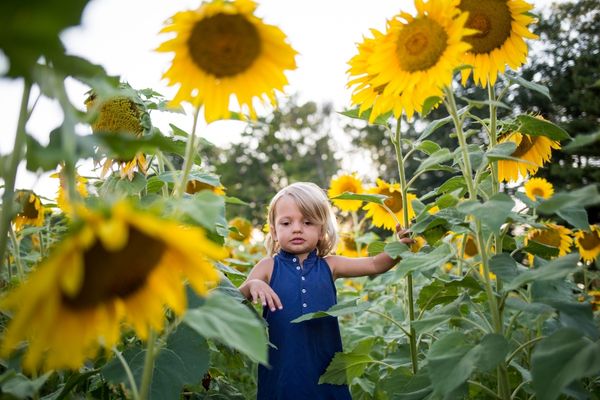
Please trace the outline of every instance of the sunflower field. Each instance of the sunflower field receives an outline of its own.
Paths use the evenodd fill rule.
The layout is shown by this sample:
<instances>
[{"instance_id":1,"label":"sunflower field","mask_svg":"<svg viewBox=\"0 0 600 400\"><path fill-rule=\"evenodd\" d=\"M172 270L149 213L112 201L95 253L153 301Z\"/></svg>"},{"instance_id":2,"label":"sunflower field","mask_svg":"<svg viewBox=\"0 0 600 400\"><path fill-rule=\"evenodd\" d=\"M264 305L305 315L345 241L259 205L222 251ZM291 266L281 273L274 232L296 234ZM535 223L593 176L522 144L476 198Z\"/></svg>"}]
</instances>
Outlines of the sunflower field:
<instances>
[{"instance_id":1,"label":"sunflower field","mask_svg":"<svg viewBox=\"0 0 600 400\"><path fill-rule=\"evenodd\" d=\"M23 87L13 151L0 156L2 187L0 236L0 399L255 399L257 364L267 365L268 336L260 308L247 302L237 288L265 253L262 241L269 228L232 214L252 200L234 197L199 155L204 139L197 133L199 124L229 119L251 122L276 107L288 84L287 73L296 69L296 51L281 28L262 21L254 0L205 0L196 9L180 11L166 20L157 51L173 57L163 77L177 92L169 99L154 90L135 88L91 61L67 53L58 33L79 23L88 0L4 1L0 6L0 49L9 64L2 78L19 80ZM319 383L348 384L354 399L600 399L600 221L586 210L600 203L599 182L577 183L573 190L560 191L537 173L548 167L553 153L587 146L600 140L599 134L573 136L540 114L520 113L511 104L516 86L551 101L548 88L521 76L539 17L525 0L414 0L414 13L401 10L388 18L385 29L366 32L348 63L349 109L339 111L343 117L384 131L395 152L386 155L398 168L394 178L369 180L356 171L338 171L325 189L337 213L340 234L336 253L357 258L385 252L401 261L390 271L378 276L337 280L338 304L330 309L305 315L294 323L332 315L340 321L345 351L336 354ZM62 123L40 143L26 128L40 97L52 98L62 109ZM59 185L55 198L47 198L19 185L16 174L20 166L34 173L49 172ZM192 128L162 131L153 124L153 113L191 113ZM73 104L65 87L73 79L88 87L84 104ZM419 185L425 175L441 171L450 177L431 191ZM397 225L410 229L414 244L406 246L393 235ZM441 128L451 129L452 149L433 139ZM92 175L82 171L84 163L93 164ZM434 111L445 115L432 121L427 118Z\"/></svg>"}]
</instances>

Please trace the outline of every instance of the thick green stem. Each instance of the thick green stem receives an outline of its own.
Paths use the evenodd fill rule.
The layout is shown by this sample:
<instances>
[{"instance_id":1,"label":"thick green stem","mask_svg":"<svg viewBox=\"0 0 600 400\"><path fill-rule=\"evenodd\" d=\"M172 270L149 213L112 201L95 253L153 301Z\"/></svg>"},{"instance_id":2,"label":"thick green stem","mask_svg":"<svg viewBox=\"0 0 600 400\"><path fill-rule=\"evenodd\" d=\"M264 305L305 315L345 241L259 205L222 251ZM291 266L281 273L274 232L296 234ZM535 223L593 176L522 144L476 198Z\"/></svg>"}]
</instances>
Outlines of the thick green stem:
<instances>
[{"instance_id":1,"label":"thick green stem","mask_svg":"<svg viewBox=\"0 0 600 400\"><path fill-rule=\"evenodd\" d=\"M155 348L156 340L156 334L153 329L151 329L148 338L143 372L139 390L139 395L138 400L147 400L150 390L154 368L154 362L156 354Z\"/></svg>"},{"instance_id":2,"label":"thick green stem","mask_svg":"<svg viewBox=\"0 0 600 400\"><path fill-rule=\"evenodd\" d=\"M114 346L113 351L120 362L122 366L125 371L134 399L139 399L139 395L136 383L133 374L129 365L125 359L120 351Z\"/></svg>"},{"instance_id":3,"label":"thick green stem","mask_svg":"<svg viewBox=\"0 0 600 400\"><path fill-rule=\"evenodd\" d=\"M403 204L402 211L403 209L403 227L406 228L410 225L407 196L408 188L405 172L404 161L401 142L401 118L398 118L396 127L395 136L392 140L395 148L398 169L400 179L401 193ZM410 329L410 333L409 338L411 355L412 369L415 375L418 371L418 363L417 350L416 333L412 323L415 319L413 285L413 278L411 272L407 276L407 282L408 305Z\"/></svg>"},{"instance_id":4,"label":"thick green stem","mask_svg":"<svg viewBox=\"0 0 600 400\"><path fill-rule=\"evenodd\" d=\"M186 150L184 162L182 169L182 173L180 182L176 189L174 194L176 198L181 197L185 191L189 174L191 170L194 161L196 148L195 140L196 130L197 125L199 116L200 106L195 111L194 116L192 130L188 138L186 146Z\"/></svg>"},{"instance_id":5,"label":"thick green stem","mask_svg":"<svg viewBox=\"0 0 600 400\"><path fill-rule=\"evenodd\" d=\"M2 212L0 222L0 260L4 260L4 256L8 239L8 233L13 215L13 211L14 207L13 203L17 169L22 159L26 141L26 135L25 126L29 116L28 106L32 85L30 81L24 80L24 89L20 107L19 119L18 120L13 151L10 157L10 161L4 177L4 191L2 201Z\"/></svg>"},{"instance_id":6,"label":"thick green stem","mask_svg":"<svg viewBox=\"0 0 600 400\"><path fill-rule=\"evenodd\" d=\"M14 229L9 226L9 234L11 239L14 255L15 264L17 268L17 273L19 281L23 282L25 277L24 270L21 258L20 251L20 242L16 236Z\"/></svg>"}]
</instances>

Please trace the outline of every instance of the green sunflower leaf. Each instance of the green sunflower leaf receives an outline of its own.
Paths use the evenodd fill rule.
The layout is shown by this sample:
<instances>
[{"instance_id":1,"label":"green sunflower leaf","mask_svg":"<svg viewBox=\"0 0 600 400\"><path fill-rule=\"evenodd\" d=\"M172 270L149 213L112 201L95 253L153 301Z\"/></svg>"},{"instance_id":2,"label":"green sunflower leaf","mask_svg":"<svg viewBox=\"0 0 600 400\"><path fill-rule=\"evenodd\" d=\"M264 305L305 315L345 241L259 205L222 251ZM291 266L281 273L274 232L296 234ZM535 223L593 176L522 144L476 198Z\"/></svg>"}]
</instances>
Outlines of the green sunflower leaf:
<instances>
[{"instance_id":1,"label":"green sunflower leaf","mask_svg":"<svg viewBox=\"0 0 600 400\"><path fill-rule=\"evenodd\" d=\"M361 113L359 113L360 108L358 107L353 109L340 112L339 113L350 118L363 120L368 122L372 111L372 109L370 108ZM372 124L376 125L380 125L387 126L389 120L392 115L391 111L384 114L378 116Z\"/></svg>"},{"instance_id":2,"label":"green sunflower leaf","mask_svg":"<svg viewBox=\"0 0 600 400\"><path fill-rule=\"evenodd\" d=\"M561 149L568 153L574 152L581 148L600 141L600 131L590 134L582 134L578 135L570 142Z\"/></svg>"},{"instance_id":3,"label":"green sunflower leaf","mask_svg":"<svg viewBox=\"0 0 600 400\"><path fill-rule=\"evenodd\" d=\"M517 129L520 132L532 136L544 136L557 141L569 139L570 135L563 129L549 121L537 118L530 115L523 114L516 117L520 125Z\"/></svg>"},{"instance_id":4,"label":"green sunflower leaf","mask_svg":"<svg viewBox=\"0 0 600 400\"><path fill-rule=\"evenodd\" d=\"M360 313L370 308L371 304L367 302L357 304L355 299L341 303L337 304L325 311L320 311L316 312L308 313L291 321L293 323L298 323L313 319L326 317L331 316L336 317L351 314Z\"/></svg>"},{"instance_id":5,"label":"green sunflower leaf","mask_svg":"<svg viewBox=\"0 0 600 400\"><path fill-rule=\"evenodd\" d=\"M543 268L531 269L524 272L515 277L512 281L507 283L505 290L509 291L516 289L522 285L533 281L537 281L561 279L575 271L579 260L579 253L572 253L565 256L549 261Z\"/></svg>"},{"instance_id":6,"label":"green sunflower leaf","mask_svg":"<svg viewBox=\"0 0 600 400\"><path fill-rule=\"evenodd\" d=\"M537 211L541 214L547 215L575 207L586 207L600 203L600 194L596 185L592 184L569 192L562 192L556 193L550 198L541 202L537 209Z\"/></svg>"},{"instance_id":7,"label":"green sunflower leaf","mask_svg":"<svg viewBox=\"0 0 600 400\"><path fill-rule=\"evenodd\" d=\"M362 376L367 366L371 364L375 361L369 354L375 341L375 337L370 337L359 342L355 348L349 352L337 352L328 367L326 371L320 378L318 384L326 383L338 385L351 383L354 378Z\"/></svg>"},{"instance_id":8,"label":"green sunflower leaf","mask_svg":"<svg viewBox=\"0 0 600 400\"><path fill-rule=\"evenodd\" d=\"M376 194L358 194L347 192L344 193L339 195L331 198L333 200L359 200L379 204L383 204L387 197L388 196Z\"/></svg>"},{"instance_id":9,"label":"green sunflower leaf","mask_svg":"<svg viewBox=\"0 0 600 400\"><path fill-rule=\"evenodd\" d=\"M507 72L505 76L508 77L511 82L519 84L523 87L541 94L551 100L550 92L548 88L544 86L527 80L523 78L519 75Z\"/></svg>"}]
</instances>

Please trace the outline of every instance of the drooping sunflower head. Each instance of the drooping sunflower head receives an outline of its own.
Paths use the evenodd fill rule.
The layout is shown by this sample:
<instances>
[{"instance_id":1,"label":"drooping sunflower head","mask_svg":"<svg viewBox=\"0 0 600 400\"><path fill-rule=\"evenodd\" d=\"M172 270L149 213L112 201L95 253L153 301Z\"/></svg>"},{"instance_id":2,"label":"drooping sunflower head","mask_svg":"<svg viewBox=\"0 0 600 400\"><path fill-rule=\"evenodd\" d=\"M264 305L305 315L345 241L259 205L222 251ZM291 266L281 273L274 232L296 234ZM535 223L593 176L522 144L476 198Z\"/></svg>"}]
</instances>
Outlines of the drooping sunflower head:
<instances>
[{"instance_id":1,"label":"drooping sunflower head","mask_svg":"<svg viewBox=\"0 0 600 400\"><path fill-rule=\"evenodd\" d=\"M224 195L225 193L224 187L220 185L219 186L213 185L207 182L193 179L187 181L185 192L189 194L194 194L206 190L210 191L218 195Z\"/></svg>"},{"instance_id":2,"label":"drooping sunflower head","mask_svg":"<svg viewBox=\"0 0 600 400\"><path fill-rule=\"evenodd\" d=\"M467 16L458 9L458 0L429 0L428 2L420 1L415 2L417 13L416 17L404 12L390 20L385 35L375 43L372 55L369 57L367 70L368 82L372 88L383 88L381 100L385 102L386 107L381 107L382 112L392 109L397 119L404 112L410 119L416 110L421 113L426 99L433 96L443 97L442 88L452 82L453 69L462 64L462 56L470 47L462 37L475 32L465 27ZM354 96L352 101L356 103L359 97ZM371 119L377 117L371 113Z\"/></svg>"},{"instance_id":3,"label":"drooping sunflower head","mask_svg":"<svg viewBox=\"0 0 600 400\"><path fill-rule=\"evenodd\" d=\"M130 96L124 95L117 96L100 101L93 91L85 102L87 109L90 113L97 113L94 120L91 125L94 133L102 132L123 135L131 135L137 137L142 137L149 129L149 117L142 102ZM101 176L104 177L114 164L118 165L120 174L122 178L127 177L132 180L136 168L145 174L147 169L147 163L143 153L139 153L132 159L112 159L108 158L104 162Z\"/></svg>"},{"instance_id":4,"label":"drooping sunflower head","mask_svg":"<svg viewBox=\"0 0 600 400\"><path fill-rule=\"evenodd\" d=\"M331 179L328 195L331 198L335 197L347 192L351 193L360 194L364 192L362 181L358 178L356 174L344 174ZM334 199L332 201L335 206L341 210L350 212L359 210L363 202L359 200L346 200Z\"/></svg>"},{"instance_id":5,"label":"drooping sunflower head","mask_svg":"<svg viewBox=\"0 0 600 400\"><path fill-rule=\"evenodd\" d=\"M2 345L2 352L7 355L23 340L29 340L29 345L24 360L24 368L30 370L38 369L79 368L86 359L95 355L100 347L110 348L119 341L121 321L131 326L142 340L146 338L150 329L161 331L164 321L164 307L168 306L178 315L186 310L184 279L188 280L193 288L202 295L219 280L219 275L209 260L223 258L227 252L206 238L203 231L196 227L184 227L175 222L138 211L126 203L119 203L109 210L82 210L73 232L56 246L49 257L42 262L28 280L2 300L0 307L14 311L14 316L7 329Z\"/></svg>"},{"instance_id":6,"label":"drooping sunflower head","mask_svg":"<svg viewBox=\"0 0 600 400\"><path fill-rule=\"evenodd\" d=\"M250 239L253 227L251 222L245 218L241 217L236 217L230 221L229 220L229 225L236 228L238 232L234 231L229 231L229 237L235 240L239 241L248 242Z\"/></svg>"},{"instance_id":7,"label":"drooping sunflower head","mask_svg":"<svg viewBox=\"0 0 600 400\"><path fill-rule=\"evenodd\" d=\"M525 193L531 200L536 201L538 197L542 199L548 199L553 195L554 191L553 185L549 182L542 178L530 178L524 185Z\"/></svg>"},{"instance_id":8,"label":"drooping sunflower head","mask_svg":"<svg viewBox=\"0 0 600 400\"><path fill-rule=\"evenodd\" d=\"M44 219L44 209L40 197L30 190L16 190L14 198L18 210L14 220L16 230L20 230L26 225L40 226L43 225Z\"/></svg>"},{"instance_id":9,"label":"drooping sunflower head","mask_svg":"<svg viewBox=\"0 0 600 400\"><path fill-rule=\"evenodd\" d=\"M64 213L68 215L73 212L73 208L69 200L67 190L68 190L67 185L66 177L62 166L59 171L51 175L51 177L59 179L59 185L56 196L56 202L58 206ZM89 193L87 187L87 179L77 174L77 172L75 173L76 189L77 193L83 198L88 197Z\"/></svg>"},{"instance_id":10,"label":"drooping sunflower head","mask_svg":"<svg viewBox=\"0 0 600 400\"><path fill-rule=\"evenodd\" d=\"M592 262L597 259L600 252L600 225L591 225L589 231L580 230L575 233L574 236L575 243L583 260L587 262Z\"/></svg>"},{"instance_id":11,"label":"drooping sunflower head","mask_svg":"<svg viewBox=\"0 0 600 400\"><path fill-rule=\"evenodd\" d=\"M408 208L408 217L410 221L415 215L412 205L412 200L416 199L416 195L408 192L406 202L404 202L399 184L390 184L381 179L377 179L377 186L368 190L369 193L383 195L387 197L384 201L385 207L376 203L368 203L362 208L367 211L366 218L372 218L373 225L389 230L394 231L396 224L395 220L389 212L393 213L403 226L407 226L407 221L404 220L404 215L403 208L406 204Z\"/></svg>"},{"instance_id":12,"label":"drooping sunflower head","mask_svg":"<svg viewBox=\"0 0 600 400\"><path fill-rule=\"evenodd\" d=\"M503 73L507 65L512 69L517 69L524 63L528 53L528 49L524 39L536 39L537 35L530 32L527 27L535 20L527 13L534 7L522 0L461 0L459 7L462 11L468 13L467 27L476 30L476 34L469 36L465 39L472 47L465 56L465 63L473 66L473 75L475 83L483 87L488 84L493 85L497 78L498 73ZM462 73L463 86L471 73L471 69L464 69Z\"/></svg>"},{"instance_id":13,"label":"drooping sunflower head","mask_svg":"<svg viewBox=\"0 0 600 400\"><path fill-rule=\"evenodd\" d=\"M516 131L503 134L499 137L498 142L502 143L510 141L514 142L517 146L511 156L524 161L522 162L507 160L498 160L498 177L500 181L514 182L518 181L520 177L524 179L528 175L534 175L538 170L541 167L551 159L552 149L561 149L560 143L545 136L539 136L527 135Z\"/></svg>"},{"instance_id":14,"label":"drooping sunflower head","mask_svg":"<svg viewBox=\"0 0 600 400\"><path fill-rule=\"evenodd\" d=\"M479 252L475 238L472 234L453 234L453 231L448 233L453 235L452 242L457 246L457 252L458 256L467 259L473 258L479 254Z\"/></svg>"},{"instance_id":15,"label":"drooping sunflower head","mask_svg":"<svg viewBox=\"0 0 600 400\"><path fill-rule=\"evenodd\" d=\"M563 226L552 223L545 223L543 228L535 228L530 230L525 238L525 244L527 245L530 241L534 241L550 247L557 248L559 257L566 255L568 253L573 241L571 237L571 230ZM534 257L532 254L528 254L529 265L532 266L534 261Z\"/></svg>"},{"instance_id":16,"label":"drooping sunflower head","mask_svg":"<svg viewBox=\"0 0 600 400\"><path fill-rule=\"evenodd\" d=\"M260 101L263 96L275 104L275 91L282 91L288 80L283 71L296 69L295 56L296 52L287 42L286 36L279 28L264 23L254 15L256 4L251 0L214 0L202 4L198 9L176 13L168 22L162 32L176 33L174 37L159 45L158 51L175 53L171 66L163 76L172 85L179 84L179 89L172 103L178 104L187 101L197 106L204 105L205 120L211 121L230 117L230 98L234 95L240 108L247 109L251 117L255 117L254 101Z\"/></svg>"}]
</instances>

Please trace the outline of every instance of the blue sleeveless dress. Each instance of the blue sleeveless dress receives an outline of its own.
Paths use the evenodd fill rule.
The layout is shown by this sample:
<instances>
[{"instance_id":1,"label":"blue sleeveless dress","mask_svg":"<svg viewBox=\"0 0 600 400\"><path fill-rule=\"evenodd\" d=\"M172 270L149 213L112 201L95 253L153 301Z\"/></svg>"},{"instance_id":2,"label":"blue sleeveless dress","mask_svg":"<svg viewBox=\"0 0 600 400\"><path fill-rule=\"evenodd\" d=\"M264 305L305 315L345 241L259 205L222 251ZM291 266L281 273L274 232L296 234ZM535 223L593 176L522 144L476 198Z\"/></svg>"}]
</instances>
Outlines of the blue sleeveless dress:
<instances>
[{"instance_id":1,"label":"blue sleeveless dress","mask_svg":"<svg viewBox=\"0 0 600 400\"><path fill-rule=\"evenodd\" d=\"M316 256L316 251L311 252L301 267L297 256L281 250L274 258L274 265L270 285L279 297L283 305L283 309L272 312L265 306L263 310L263 316L268 323L269 339L274 346L269 348L269 367L259 365L257 400L351 400L348 385L318 384L319 378L325 371L335 353L342 351L342 344L337 317L325 317L297 323L289 322L307 313L327 310L336 303L336 291L330 268L324 259Z\"/></svg>"}]
</instances>

